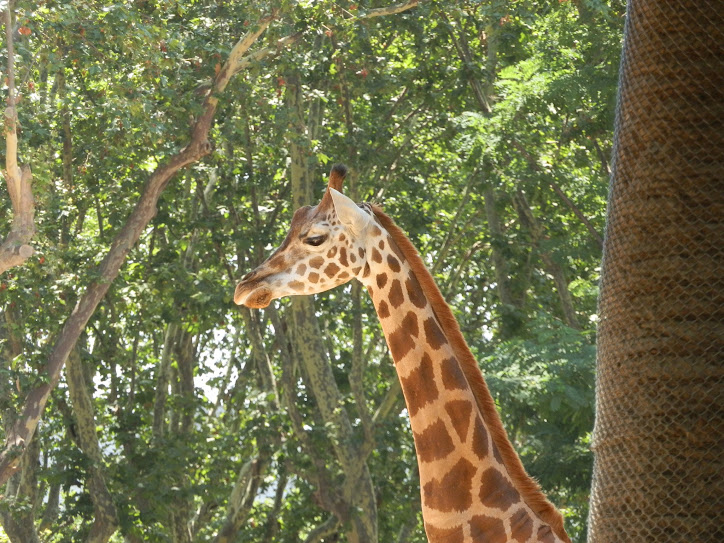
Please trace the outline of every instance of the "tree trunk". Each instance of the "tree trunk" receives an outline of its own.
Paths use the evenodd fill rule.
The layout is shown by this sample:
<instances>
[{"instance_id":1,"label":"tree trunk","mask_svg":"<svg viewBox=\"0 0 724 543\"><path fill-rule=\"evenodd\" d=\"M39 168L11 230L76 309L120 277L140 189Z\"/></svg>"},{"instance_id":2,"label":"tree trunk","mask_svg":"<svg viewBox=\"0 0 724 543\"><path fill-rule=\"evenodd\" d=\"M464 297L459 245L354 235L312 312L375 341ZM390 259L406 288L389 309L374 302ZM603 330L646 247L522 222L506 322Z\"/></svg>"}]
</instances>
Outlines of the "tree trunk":
<instances>
[{"instance_id":1,"label":"tree trunk","mask_svg":"<svg viewBox=\"0 0 724 543\"><path fill-rule=\"evenodd\" d=\"M25 543L39 541L35 526L37 495L37 472L39 449L39 441L36 436L20 459L20 470L7 483L4 490L0 484L0 491L5 499L0 498L4 507L0 508L0 521L12 543ZM0 340L4 368L11 368L13 360L23 353L23 337L20 326L20 316L16 308L8 307L2 316L4 321L0 325ZM12 392L9 388L8 380L2 379L0 383L0 399L3 412L2 416L6 431L11 428L17 416L11 404L6 398L12 398ZM17 509L13 506L23 504L27 507Z\"/></svg>"},{"instance_id":2,"label":"tree trunk","mask_svg":"<svg viewBox=\"0 0 724 543\"><path fill-rule=\"evenodd\" d=\"M238 532L248 516L264 476L270 460L268 456L252 458L241 467L227 507L227 516L225 522L213 542L217 543L231 543L236 541Z\"/></svg>"},{"instance_id":3,"label":"tree trunk","mask_svg":"<svg viewBox=\"0 0 724 543\"><path fill-rule=\"evenodd\" d=\"M94 513L94 521L86 539L87 543L106 543L118 528L118 518L114 502L106 484L103 469L103 458L100 445L96 433L96 424L92 400L84 377L81 358L77 348L71 352L68 359L66 377L78 431L78 437L82 451L89 461L88 476L86 484L93 503Z\"/></svg>"},{"instance_id":4,"label":"tree trunk","mask_svg":"<svg viewBox=\"0 0 724 543\"><path fill-rule=\"evenodd\" d=\"M314 300L309 297L292 297L292 319L294 350L305 370L310 387L330 437L334 451L345 477L342 494L349 517L346 524L348 528L347 537L351 543L377 542L377 514L373 483L364 458L360 459L361 448L355 445L356 441L351 423L340 394L331 365L327 357L314 308ZM313 170L310 156L305 151L304 139L307 130L302 120L304 108L301 97L299 77L293 74L288 77L288 103L295 119L296 137L290 144L292 187L292 200L296 207L312 203L319 198L314 198Z\"/></svg>"},{"instance_id":5,"label":"tree trunk","mask_svg":"<svg viewBox=\"0 0 724 543\"><path fill-rule=\"evenodd\" d=\"M37 471L40 449L39 437L35 435L22 455L20 463L20 470L8 482L4 492L6 505L10 505L9 510L4 507L0 511L0 518L4 529L11 543L41 543L35 527L35 522L37 498Z\"/></svg>"},{"instance_id":6,"label":"tree trunk","mask_svg":"<svg viewBox=\"0 0 724 543\"><path fill-rule=\"evenodd\" d=\"M716 0L631 0L629 4L621 69L614 155L599 304L600 322L598 342L597 413L593 439L595 460L589 532L590 543L630 541L724 541L724 457L721 452L724 441L724 324L724 147L722 121L724 117L724 55L724 11Z\"/></svg>"},{"instance_id":7,"label":"tree trunk","mask_svg":"<svg viewBox=\"0 0 724 543\"><path fill-rule=\"evenodd\" d=\"M491 253L496 285L496 290L500 303L500 315L501 323L500 334L502 339L509 339L520 328L521 322L520 310L515 305L511 289L506 255L504 249L506 242L502 229L498 213L495 192L491 186L487 186L484 191L484 202L487 221L491 239Z\"/></svg>"},{"instance_id":8,"label":"tree trunk","mask_svg":"<svg viewBox=\"0 0 724 543\"><path fill-rule=\"evenodd\" d=\"M31 187L32 176L29 166L20 167L18 163L18 137L17 130L18 124L17 101L15 91L15 80L13 34L14 30L13 20L15 1L9 1L5 10L5 21L7 56L7 64L6 83L8 87L7 106L4 113L6 146L5 155L6 169L2 172L6 180L8 193L12 204L13 220L11 231L0 245L0 274L13 267L21 264L35 252L29 243L35 233L34 210L34 203Z\"/></svg>"},{"instance_id":9,"label":"tree trunk","mask_svg":"<svg viewBox=\"0 0 724 543\"><path fill-rule=\"evenodd\" d=\"M534 244L538 249L539 255L546 271L553 279L560 302L563 319L566 325L577 330L581 329L568 286L568 282L564 269L555 261L553 257L544 247L546 236L543 225L536 219L523 192L519 189L513 199L521 221L529 231Z\"/></svg>"}]
</instances>

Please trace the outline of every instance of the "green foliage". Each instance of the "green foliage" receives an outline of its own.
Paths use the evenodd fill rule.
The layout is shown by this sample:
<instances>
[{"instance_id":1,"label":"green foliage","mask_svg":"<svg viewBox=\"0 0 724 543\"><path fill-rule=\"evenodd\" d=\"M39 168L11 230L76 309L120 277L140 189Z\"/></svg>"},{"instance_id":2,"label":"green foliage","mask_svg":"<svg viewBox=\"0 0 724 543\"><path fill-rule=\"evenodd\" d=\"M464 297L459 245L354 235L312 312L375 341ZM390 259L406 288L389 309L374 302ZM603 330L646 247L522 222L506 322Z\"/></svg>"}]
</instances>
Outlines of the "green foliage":
<instances>
[{"instance_id":1,"label":"green foliage","mask_svg":"<svg viewBox=\"0 0 724 543\"><path fill-rule=\"evenodd\" d=\"M191 524L196 541L212 541L223 527L240 470L252 458L264 459L264 471L235 540L298 542L330 516L314 476L322 465L331 486L343 485L343 474L303 368L279 354L293 339L279 334L270 312L241 313L232 304L234 283L283 240L293 210L289 183L291 143L301 146L315 175L314 195L319 198L330 163L345 161L353 170L346 191L360 200L377 200L409 235L433 271L486 375L512 440L527 467L563 511L573 540L584 541L591 464L588 442L592 427L595 314L600 246L575 211L602 233L623 9L623 2L422 2L416 9L390 16L358 19L386 2L212 2L161 0L117 1L17 2L17 22L32 33L16 35L22 161L33 166L36 209L35 257L1 277L0 406L9 422L38 377L55 339L134 206L149 175L189 142L189 130L212 80L238 39L274 8L278 16L252 51L302 30L300 41L238 73L223 93L209 138L214 152L170 181L151 220L79 341L104 460L103 471L121 523L115 540L172 541L176 516ZM363 294L358 314L347 287L318 296L315 303L326 351L358 446L366 442L362 409L351 382L355 318L362 322L363 404L372 415L384 402L396 378L373 308ZM90 529L94 513L89 487L90 461L80 449L63 380L54 392L39 429L37 525L52 487L59 484L60 510L42 536L46 541L68 541ZM373 429L374 444L367 459L377 498L379 541L393 541L408 524L410 542L425 541L419 510L419 487L413 442L400 395ZM569 322L548 261L564 276L578 326ZM494 256L506 262L512 304L501 303ZM288 393L303 420L305 435L299 436L282 396ZM493 190L501 234L493 235L485 198ZM471 90L471 81L480 82L491 107L484 112ZM1 232L8 232L12 218L8 199L0 212ZM25 507L30 501L0 499L3 512ZM290 319L287 300L277 304L284 331ZM521 193L540 230L521 215ZM162 433L153 430L159 402L163 406ZM302 115L289 104L298 83ZM560 187L577 209L563 202L552 186ZM270 388L264 366L267 360L277 388ZM464 41L472 58L460 60ZM284 370L288 372L294 389L286 390Z\"/></svg>"}]
</instances>

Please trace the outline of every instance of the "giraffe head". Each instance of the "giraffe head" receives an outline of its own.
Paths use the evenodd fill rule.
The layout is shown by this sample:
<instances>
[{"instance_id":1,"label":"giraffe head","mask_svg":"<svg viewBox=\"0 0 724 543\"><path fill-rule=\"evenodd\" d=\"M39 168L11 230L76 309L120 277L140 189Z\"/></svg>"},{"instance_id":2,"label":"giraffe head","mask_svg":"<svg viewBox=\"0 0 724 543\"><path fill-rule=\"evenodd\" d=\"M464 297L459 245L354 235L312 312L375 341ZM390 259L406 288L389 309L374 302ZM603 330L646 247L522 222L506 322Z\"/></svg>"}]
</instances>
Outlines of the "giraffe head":
<instances>
[{"instance_id":1,"label":"giraffe head","mask_svg":"<svg viewBox=\"0 0 724 543\"><path fill-rule=\"evenodd\" d=\"M234 298L235 303L253 308L264 308L274 299L292 295L306 295L325 291L347 282L363 273L366 265L365 234L373 222L371 209L365 204L358 205L339 192L347 170L344 165L335 165L331 171L327 190L319 205L302 207L295 212L286 238L280 247L262 264L241 279L236 288Z\"/></svg>"}]
</instances>

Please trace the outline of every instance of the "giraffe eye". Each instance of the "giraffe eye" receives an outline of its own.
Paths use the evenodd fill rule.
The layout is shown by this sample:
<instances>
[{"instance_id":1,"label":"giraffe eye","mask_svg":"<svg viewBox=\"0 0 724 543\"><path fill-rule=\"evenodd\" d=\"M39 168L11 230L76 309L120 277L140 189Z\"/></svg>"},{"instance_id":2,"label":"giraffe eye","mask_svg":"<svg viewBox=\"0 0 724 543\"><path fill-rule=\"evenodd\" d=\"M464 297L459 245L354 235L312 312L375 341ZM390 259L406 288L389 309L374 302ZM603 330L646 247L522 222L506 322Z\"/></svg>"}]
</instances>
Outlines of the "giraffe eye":
<instances>
[{"instance_id":1,"label":"giraffe eye","mask_svg":"<svg viewBox=\"0 0 724 543\"><path fill-rule=\"evenodd\" d=\"M327 239L327 235L317 235L319 236L314 236L306 238L303 243L313 246L320 246Z\"/></svg>"}]
</instances>

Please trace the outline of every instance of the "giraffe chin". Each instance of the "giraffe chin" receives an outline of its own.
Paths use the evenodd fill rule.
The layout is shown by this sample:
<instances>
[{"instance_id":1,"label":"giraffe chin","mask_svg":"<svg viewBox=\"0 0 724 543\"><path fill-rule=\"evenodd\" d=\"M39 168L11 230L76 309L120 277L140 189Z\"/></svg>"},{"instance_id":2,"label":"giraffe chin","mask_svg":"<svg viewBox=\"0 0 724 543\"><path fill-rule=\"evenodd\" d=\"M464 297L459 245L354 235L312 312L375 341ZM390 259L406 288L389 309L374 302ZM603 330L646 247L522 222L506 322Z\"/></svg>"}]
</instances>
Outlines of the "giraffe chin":
<instances>
[{"instance_id":1,"label":"giraffe chin","mask_svg":"<svg viewBox=\"0 0 724 543\"><path fill-rule=\"evenodd\" d=\"M249 308L264 308L268 307L272 300L272 293L270 289L266 287L260 287L251 292L242 303Z\"/></svg>"}]
</instances>

